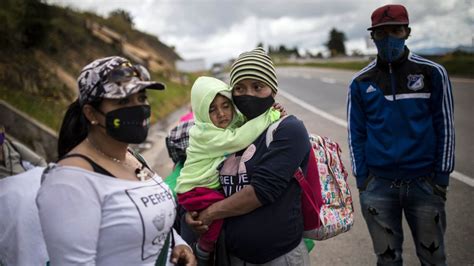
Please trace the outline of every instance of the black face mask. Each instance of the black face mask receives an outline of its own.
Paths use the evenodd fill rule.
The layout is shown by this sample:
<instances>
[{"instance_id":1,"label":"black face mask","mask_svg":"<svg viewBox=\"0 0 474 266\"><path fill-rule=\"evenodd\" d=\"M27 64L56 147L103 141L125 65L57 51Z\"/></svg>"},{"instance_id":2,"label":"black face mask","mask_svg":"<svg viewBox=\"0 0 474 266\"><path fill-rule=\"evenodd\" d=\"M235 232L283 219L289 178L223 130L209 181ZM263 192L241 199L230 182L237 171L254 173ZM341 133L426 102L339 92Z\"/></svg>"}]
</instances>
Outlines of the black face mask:
<instances>
[{"instance_id":1,"label":"black face mask","mask_svg":"<svg viewBox=\"0 0 474 266\"><path fill-rule=\"evenodd\" d=\"M250 120L262 114L270 108L274 104L274 99L272 95L268 96L269 97L262 98L254 96L246 95L240 96L233 96L233 100L235 104L241 113Z\"/></svg>"},{"instance_id":2,"label":"black face mask","mask_svg":"<svg viewBox=\"0 0 474 266\"><path fill-rule=\"evenodd\" d=\"M151 115L150 106L146 105L141 105L137 106L127 107L116 109L105 114L99 110L98 111L106 117L106 124L105 128L108 135L120 142L138 144L144 142L147 137L150 124L150 117Z\"/></svg>"}]
</instances>

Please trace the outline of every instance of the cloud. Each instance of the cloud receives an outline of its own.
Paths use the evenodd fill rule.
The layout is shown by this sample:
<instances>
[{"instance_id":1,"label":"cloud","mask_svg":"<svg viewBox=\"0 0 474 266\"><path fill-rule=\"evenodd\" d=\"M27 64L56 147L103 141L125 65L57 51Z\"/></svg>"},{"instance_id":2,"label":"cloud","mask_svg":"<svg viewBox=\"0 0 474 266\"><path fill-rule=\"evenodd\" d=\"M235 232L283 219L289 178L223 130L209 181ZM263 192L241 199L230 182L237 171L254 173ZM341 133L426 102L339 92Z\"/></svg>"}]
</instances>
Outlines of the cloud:
<instances>
[{"instance_id":1,"label":"cloud","mask_svg":"<svg viewBox=\"0 0 474 266\"><path fill-rule=\"evenodd\" d=\"M148 0L144 1L124 0L115 1L75 0L51 0L47 2L93 11L103 15L117 8L126 9L133 17L137 29L156 35L167 44L174 45L179 53L185 58L205 58L209 63L226 60L254 47L260 42L270 45L284 44L288 47L298 46L302 51L306 50L319 51L323 49L330 30L334 27L345 33L348 40L346 44L348 53L355 48L367 52L366 39L368 35L366 28L370 26L370 16L374 8L394 1L344 0L291 0L166 0ZM417 48L468 45L472 44L474 17L473 0L401 0L397 2L405 5L409 11L412 33L407 43L410 47Z\"/></svg>"}]
</instances>

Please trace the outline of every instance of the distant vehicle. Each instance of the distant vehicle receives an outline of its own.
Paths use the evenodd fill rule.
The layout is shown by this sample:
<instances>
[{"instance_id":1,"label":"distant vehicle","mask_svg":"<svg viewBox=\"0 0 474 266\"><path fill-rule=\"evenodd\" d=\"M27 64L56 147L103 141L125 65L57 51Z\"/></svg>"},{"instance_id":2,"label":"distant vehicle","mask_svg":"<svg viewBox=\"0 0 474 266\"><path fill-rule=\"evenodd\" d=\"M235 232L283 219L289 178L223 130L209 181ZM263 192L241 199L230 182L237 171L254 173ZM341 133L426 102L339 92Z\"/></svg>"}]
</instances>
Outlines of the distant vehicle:
<instances>
[{"instance_id":1,"label":"distant vehicle","mask_svg":"<svg viewBox=\"0 0 474 266\"><path fill-rule=\"evenodd\" d=\"M196 73L201 72L206 70L205 61L204 59L198 58L199 59L183 60L176 61L176 69L181 72L188 73Z\"/></svg>"},{"instance_id":2,"label":"distant vehicle","mask_svg":"<svg viewBox=\"0 0 474 266\"><path fill-rule=\"evenodd\" d=\"M224 66L222 64L218 63L214 63L211 68L211 72L212 76L217 77L215 78L221 79L222 76L224 76Z\"/></svg>"}]
</instances>

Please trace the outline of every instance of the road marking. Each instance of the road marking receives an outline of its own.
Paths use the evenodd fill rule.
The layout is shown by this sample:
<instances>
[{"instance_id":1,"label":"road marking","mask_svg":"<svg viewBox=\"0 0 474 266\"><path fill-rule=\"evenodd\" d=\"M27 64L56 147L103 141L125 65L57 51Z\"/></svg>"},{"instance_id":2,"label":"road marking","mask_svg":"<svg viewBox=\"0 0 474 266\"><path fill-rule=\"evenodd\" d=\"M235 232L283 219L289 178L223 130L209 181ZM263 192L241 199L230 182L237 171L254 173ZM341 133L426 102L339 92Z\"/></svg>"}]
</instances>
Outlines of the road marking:
<instances>
[{"instance_id":1,"label":"road marking","mask_svg":"<svg viewBox=\"0 0 474 266\"><path fill-rule=\"evenodd\" d=\"M328 78L322 77L324 78L320 78L321 81L325 83L332 84L336 84L336 80L332 78Z\"/></svg>"},{"instance_id":2,"label":"road marking","mask_svg":"<svg viewBox=\"0 0 474 266\"><path fill-rule=\"evenodd\" d=\"M451 82L463 83L467 83L474 84L474 79L470 78L450 78Z\"/></svg>"},{"instance_id":3,"label":"road marking","mask_svg":"<svg viewBox=\"0 0 474 266\"><path fill-rule=\"evenodd\" d=\"M342 127L347 128L347 124L346 120L341 119L318 108L313 106L310 104L286 92L279 89L278 94L284 97L298 105L336 124ZM453 171L450 176L474 188L474 179L457 171Z\"/></svg>"},{"instance_id":4,"label":"road marking","mask_svg":"<svg viewBox=\"0 0 474 266\"><path fill-rule=\"evenodd\" d=\"M302 107L324 118L341 126L346 128L347 127L347 123L346 121L326 112L307 103L280 89L279 88L278 93L278 94L284 97Z\"/></svg>"},{"instance_id":5,"label":"road marking","mask_svg":"<svg viewBox=\"0 0 474 266\"><path fill-rule=\"evenodd\" d=\"M459 172L455 171L453 171L450 176L454 178L471 186L472 187L474 187L474 179L463 174Z\"/></svg>"}]
</instances>

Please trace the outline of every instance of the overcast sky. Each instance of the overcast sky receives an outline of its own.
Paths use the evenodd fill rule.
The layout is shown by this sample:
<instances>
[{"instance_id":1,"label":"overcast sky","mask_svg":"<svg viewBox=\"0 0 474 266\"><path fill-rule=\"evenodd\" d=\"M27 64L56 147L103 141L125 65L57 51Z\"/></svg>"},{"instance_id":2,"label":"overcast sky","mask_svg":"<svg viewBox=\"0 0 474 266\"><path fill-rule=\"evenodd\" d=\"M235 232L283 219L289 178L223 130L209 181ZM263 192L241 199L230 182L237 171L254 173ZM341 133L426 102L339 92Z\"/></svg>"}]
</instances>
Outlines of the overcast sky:
<instances>
[{"instance_id":1,"label":"overcast sky","mask_svg":"<svg viewBox=\"0 0 474 266\"><path fill-rule=\"evenodd\" d=\"M460 45L472 45L474 36L474 0L402 0L397 2L382 0L285 0L135 0L48 0L47 3L55 3L81 10L89 10L104 16L114 9L120 8L128 11L132 16L137 29L157 36L166 44L175 46L179 54L186 59L204 58L208 64L223 61L237 56L242 52L254 48L260 41L267 45L278 45L283 44L289 47L297 46L302 51L309 50L313 52L325 50L324 44L327 40L330 29L334 27L347 35L346 49L350 54L355 48L364 52L375 51L367 48L366 40L368 35L366 28L370 26L370 15L374 9L388 3L402 3L408 8L412 33L406 44L413 50L432 47L456 47Z\"/></svg>"}]
</instances>

